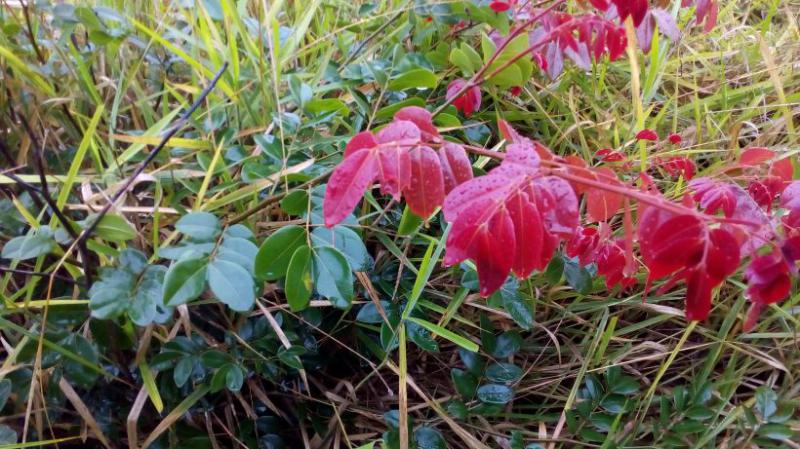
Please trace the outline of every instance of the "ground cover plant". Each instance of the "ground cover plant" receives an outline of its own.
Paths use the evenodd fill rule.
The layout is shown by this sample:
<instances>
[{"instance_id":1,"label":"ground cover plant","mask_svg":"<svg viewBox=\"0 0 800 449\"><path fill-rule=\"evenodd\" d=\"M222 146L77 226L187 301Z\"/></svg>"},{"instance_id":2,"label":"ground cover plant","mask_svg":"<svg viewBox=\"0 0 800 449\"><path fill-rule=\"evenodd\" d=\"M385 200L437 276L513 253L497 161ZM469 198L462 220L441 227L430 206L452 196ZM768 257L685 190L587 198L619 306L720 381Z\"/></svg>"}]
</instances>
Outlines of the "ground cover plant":
<instances>
[{"instance_id":1,"label":"ground cover plant","mask_svg":"<svg viewBox=\"0 0 800 449\"><path fill-rule=\"evenodd\" d=\"M269 448L450 448L800 447L797 264L800 254L800 169L798 165L800 10L794 2L697 0L399 1L372 2L191 0L144 3L111 1L62 3L0 1L0 193L0 343L0 447Z\"/></svg>"}]
</instances>

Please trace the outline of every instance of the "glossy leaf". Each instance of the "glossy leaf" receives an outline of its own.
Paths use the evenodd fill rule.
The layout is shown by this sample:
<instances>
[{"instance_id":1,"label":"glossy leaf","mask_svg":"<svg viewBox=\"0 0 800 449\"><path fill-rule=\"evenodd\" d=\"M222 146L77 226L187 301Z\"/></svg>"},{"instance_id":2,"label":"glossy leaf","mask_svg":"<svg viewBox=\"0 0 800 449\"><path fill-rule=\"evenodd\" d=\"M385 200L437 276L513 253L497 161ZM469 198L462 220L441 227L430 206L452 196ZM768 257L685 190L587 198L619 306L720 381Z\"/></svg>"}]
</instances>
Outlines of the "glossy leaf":
<instances>
[{"instance_id":1,"label":"glossy leaf","mask_svg":"<svg viewBox=\"0 0 800 449\"><path fill-rule=\"evenodd\" d=\"M255 285L252 277L248 271L240 265L226 260L217 258L210 263L207 268L208 284L212 292L218 299L230 307L233 311L244 312L250 310L253 306L255 302Z\"/></svg>"},{"instance_id":2,"label":"glossy leaf","mask_svg":"<svg viewBox=\"0 0 800 449\"><path fill-rule=\"evenodd\" d=\"M186 303L200 296L205 289L206 281L206 273L208 261L201 258L189 258L177 262L170 266L165 276L164 285L164 303L169 306L175 306Z\"/></svg>"},{"instance_id":3,"label":"glossy leaf","mask_svg":"<svg viewBox=\"0 0 800 449\"><path fill-rule=\"evenodd\" d=\"M306 230L302 227L295 225L289 225L281 228L269 236L261 245L255 257L254 270L256 277L269 281L279 279L285 276L290 261L292 256L297 249L305 244L307 239Z\"/></svg>"},{"instance_id":4,"label":"glossy leaf","mask_svg":"<svg viewBox=\"0 0 800 449\"><path fill-rule=\"evenodd\" d=\"M311 249L307 246L301 246L293 254L288 267L285 283L285 291L288 304L293 311L299 311L305 309L308 305L313 287L311 273L311 264L312 256Z\"/></svg>"},{"instance_id":5,"label":"glossy leaf","mask_svg":"<svg viewBox=\"0 0 800 449\"><path fill-rule=\"evenodd\" d=\"M312 277L314 286L317 293L331 301L333 305L339 308L345 308L349 307L353 296L353 280L351 270L349 265L343 254L333 247L325 246L314 250L312 262Z\"/></svg>"},{"instance_id":6,"label":"glossy leaf","mask_svg":"<svg viewBox=\"0 0 800 449\"><path fill-rule=\"evenodd\" d=\"M221 232L221 228L218 218L212 214L207 212L192 212L180 218L175 224L176 229L193 240L198 241L209 241L218 236Z\"/></svg>"}]
</instances>

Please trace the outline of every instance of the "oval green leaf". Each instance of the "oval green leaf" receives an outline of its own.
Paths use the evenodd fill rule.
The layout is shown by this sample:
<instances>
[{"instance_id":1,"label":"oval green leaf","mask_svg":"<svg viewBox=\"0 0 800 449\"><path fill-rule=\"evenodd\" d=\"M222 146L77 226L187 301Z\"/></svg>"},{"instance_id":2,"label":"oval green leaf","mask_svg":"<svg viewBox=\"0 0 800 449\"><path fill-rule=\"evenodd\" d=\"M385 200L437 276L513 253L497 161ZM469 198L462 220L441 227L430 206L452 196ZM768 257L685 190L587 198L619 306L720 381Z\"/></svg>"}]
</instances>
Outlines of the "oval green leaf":
<instances>
[{"instance_id":1,"label":"oval green leaf","mask_svg":"<svg viewBox=\"0 0 800 449\"><path fill-rule=\"evenodd\" d=\"M286 277L285 286L285 292L287 300L292 311L299 311L305 309L308 305L310 299L312 286L311 271L311 249L305 245L297 249L290 260Z\"/></svg>"},{"instance_id":2,"label":"oval green leaf","mask_svg":"<svg viewBox=\"0 0 800 449\"><path fill-rule=\"evenodd\" d=\"M255 285L253 279L248 271L238 264L222 259L215 259L208 267L207 274L209 287L216 297L235 311L242 312L248 311L255 304Z\"/></svg>"},{"instance_id":3,"label":"oval green leaf","mask_svg":"<svg viewBox=\"0 0 800 449\"><path fill-rule=\"evenodd\" d=\"M164 304L171 306L175 306L186 303L198 297L204 291L206 280L207 260L198 258L192 258L179 261L170 267L165 277L164 286Z\"/></svg>"},{"instance_id":4,"label":"oval green leaf","mask_svg":"<svg viewBox=\"0 0 800 449\"><path fill-rule=\"evenodd\" d=\"M255 263L255 274L260 279L271 281L279 279L285 276L292 256L297 249L306 243L306 232L304 228L296 225L290 225L280 229L268 237L262 244L257 253Z\"/></svg>"}]
</instances>

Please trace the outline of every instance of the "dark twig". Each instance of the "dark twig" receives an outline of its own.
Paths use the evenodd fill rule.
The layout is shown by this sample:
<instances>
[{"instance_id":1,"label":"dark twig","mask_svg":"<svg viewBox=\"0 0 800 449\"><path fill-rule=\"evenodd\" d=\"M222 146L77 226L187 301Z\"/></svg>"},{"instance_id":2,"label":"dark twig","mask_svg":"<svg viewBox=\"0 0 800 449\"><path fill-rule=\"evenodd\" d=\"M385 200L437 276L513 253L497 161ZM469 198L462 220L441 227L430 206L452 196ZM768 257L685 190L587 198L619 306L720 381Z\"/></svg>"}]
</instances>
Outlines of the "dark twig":
<instances>
[{"instance_id":1,"label":"dark twig","mask_svg":"<svg viewBox=\"0 0 800 449\"><path fill-rule=\"evenodd\" d=\"M4 266L0 266L0 272L31 276L47 277L52 275L52 273L39 272L30 270L12 268ZM75 284L76 282L74 279L64 276L58 274L54 274L56 278L66 282Z\"/></svg>"},{"instance_id":2,"label":"dark twig","mask_svg":"<svg viewBox=\"0 0 800 449\"><path fill-rule=\"evenodd\" d=\"M46 172L44 164L43 148L39 143L35 134L24 116L20 115L19 119L30 138L34 149L34 158L41 185L39 190L28 184L29 193L37 192L48 205L62 226L72 239L78 241L78 250L81 257L81 261L87 288L91 287L92 281L92 263L88 249L85 243L77 240L79 235L72 223L64 214L60 209L50 193L46 177ZM18 183L22 180L18 178L16 180Z\"/></svg>"},{"instance_id":3,"label":"dark twig","mask_svg":"<svg viewBox=\"0 0 800 449\"><path fill-rule=\"evenodd\" d=\"M155 147L126 180L124 184L118 189L92 222L83 230L76 240L77 245L83 243L92 233L102 219L111 209L122 196L125 195L136 179L156 157L169 141L185 124L191 116L199 107L216 85L227 67L229 63L225 62L206 88L202 91L193 104L165 131L159 144Z\"/></svg>"},{"instance_id":4,"label":"dark twig","mask_svg":"<svg viewBox=\"0 0 800 449\"><path fill-rule=\"evenodd\" d=\"M228 224L236 224L241 222L248 218L257 212L283 199L289 192L309 187L323 181L330 176L333 170L329 170L314 178L309 180L297 187L289 191L267 197L263 199L258 203L252 207L231 219Z\"/></svg>"},{"instance_id":5,"label":"dark twig","mask_svg":"<svg viewBox=\"0 0 800 449\"><path fill-rule=\"evenodd\" d=\"M350 54L342 63L338 70L340 72L357 57L358 57L365 46L372 40L385 30L385 29L402 16L405 11L400 11L384 23L377 29L363 40Z\"/></svg>"}]
</instances>

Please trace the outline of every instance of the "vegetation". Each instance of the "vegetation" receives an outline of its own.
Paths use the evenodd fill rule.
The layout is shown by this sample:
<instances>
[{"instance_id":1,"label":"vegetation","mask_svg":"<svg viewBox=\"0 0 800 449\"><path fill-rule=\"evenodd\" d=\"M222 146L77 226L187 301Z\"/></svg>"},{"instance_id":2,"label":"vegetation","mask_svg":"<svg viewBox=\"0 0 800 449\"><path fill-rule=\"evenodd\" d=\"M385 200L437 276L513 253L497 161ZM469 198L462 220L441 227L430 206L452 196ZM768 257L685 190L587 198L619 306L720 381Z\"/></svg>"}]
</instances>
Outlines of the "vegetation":
<instances>
[{"instance_id":1,"label":"vegetation","mask_svg":"<svg viewBox=\"0 0 800 449\"><path fill-rule=\"evenodd\" d=\"M0 245L0 447L263 448L451 448L800 447L800 312L796 262L800 257L800 173L798 160L800 9L794 2L595 0L402 2L184 0L177 2L0 2Z\"/></svg>"}]
</instances>

